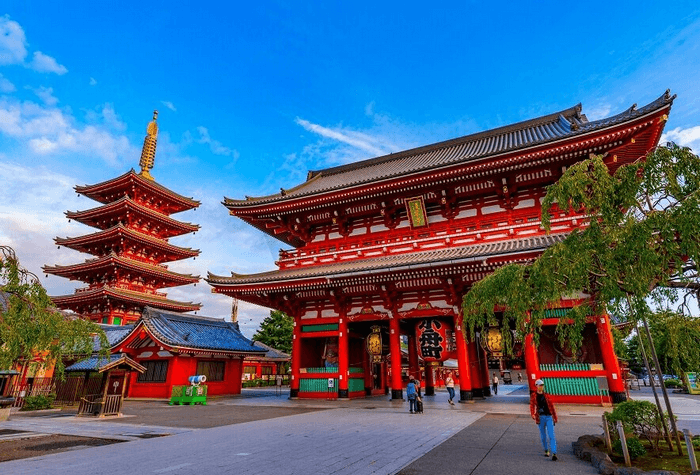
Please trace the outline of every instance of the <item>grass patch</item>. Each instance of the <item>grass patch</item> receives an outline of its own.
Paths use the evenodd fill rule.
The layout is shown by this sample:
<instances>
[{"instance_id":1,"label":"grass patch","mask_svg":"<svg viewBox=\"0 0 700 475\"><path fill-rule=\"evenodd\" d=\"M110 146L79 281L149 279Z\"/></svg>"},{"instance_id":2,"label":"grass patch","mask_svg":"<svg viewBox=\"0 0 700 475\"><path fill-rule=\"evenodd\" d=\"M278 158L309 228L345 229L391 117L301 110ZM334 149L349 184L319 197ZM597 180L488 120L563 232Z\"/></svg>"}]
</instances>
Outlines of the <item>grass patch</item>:
<instances>
[{"instance_id":1,"label":"grass patch","mask_svg":"<svg viewBox=\"0 0 700 475\"><path fill-rule=\"evenodd\" d=\"M648 443L643 444L647 450L646 454L632 461L632 466L646 471L663 470L675 471L683 475L691 475L690 463L684 441L683 443L683 456L679 456L676 450L672 452L668 451L667 443L663 442L665 449L661 454L655 454ZM614 463L624 467L624 457L614 454L609 454ZM696 450L696 456L700 461L700 452Z\"/></svg>"}]
</instances>

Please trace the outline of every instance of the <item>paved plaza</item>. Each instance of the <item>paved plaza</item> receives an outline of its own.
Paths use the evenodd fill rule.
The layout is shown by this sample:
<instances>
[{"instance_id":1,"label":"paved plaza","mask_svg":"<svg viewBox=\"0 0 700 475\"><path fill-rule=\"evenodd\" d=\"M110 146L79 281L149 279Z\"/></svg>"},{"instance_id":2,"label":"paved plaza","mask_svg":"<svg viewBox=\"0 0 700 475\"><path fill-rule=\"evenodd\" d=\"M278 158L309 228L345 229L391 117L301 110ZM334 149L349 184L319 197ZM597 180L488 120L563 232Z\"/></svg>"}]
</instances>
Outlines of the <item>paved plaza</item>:
<instances>
[{"instance_id":1,"label":"paved plaza","mask_svg":"<svg viewBox=\"0 0 700 475\"><path fill-rule=\"evenodd\" d=\"M447 393L439 391L434 397L425 397L425 414L409 415L407 404L389 400L385 397L347 401L289 401L286 393L275 394L274 390L246 390L243 397L214 399L206 407L168 406L162 402L128 401L124 412L131 417L101 421L48 413L46 417L14 416L12 421L0 423L0 428L117 439L127 442L1 463L0 474L113 474L124 473L165 474L212 473L251 474L434 474L594 474L592 467L574 458L570 444L580 435L600 432L600 417L606 408L559 405L560 423L556 426L560 459L557 463L542 457L536 427L529 417L526 388L503 387L498 396L470 404L447 405ZM674 395L681 427L694 427L700 414L700 397ZM268 412L254 416L267 418L235 423L218 415L242 413L252 410ZM162 416L150 419L142 416L150 412ZM203 418L209 422L199 424L186 422ZM158 421L169 421L160 425L144 423ZM649 397L643 389L638 397ZM150 438L167 432L170 436Z\"/></svg>"}]
</instances>

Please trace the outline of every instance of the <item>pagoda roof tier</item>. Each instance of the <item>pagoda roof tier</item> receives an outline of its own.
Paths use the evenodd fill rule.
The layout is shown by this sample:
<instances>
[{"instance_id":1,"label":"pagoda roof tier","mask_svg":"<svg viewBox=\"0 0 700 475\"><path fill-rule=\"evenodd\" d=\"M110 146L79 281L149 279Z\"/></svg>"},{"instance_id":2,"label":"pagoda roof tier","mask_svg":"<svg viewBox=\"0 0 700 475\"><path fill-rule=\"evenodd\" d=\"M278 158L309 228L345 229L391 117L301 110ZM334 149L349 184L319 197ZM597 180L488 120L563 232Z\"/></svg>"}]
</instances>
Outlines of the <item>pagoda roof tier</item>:
<instances>
[{"instance_id":1,"label":"pagoda roof tier","mask_svg":"<svg viewBox=\"0 0 700 475\"><path fill-rule=\"evenodd\" d=\"M182 274L171 271L163 267L133 260L110 253L111 254L95 259L89 259L82 263L64 266L43 266L43 271L47 273L64 277L74 280L86 281L85 276L89 274L111 272L116 268L127 270L136 274L141 275L155 277L159 278L159 287L168 287L191 284L199 281L201 277L190 274Z\"/></svg>"},{"instance_id":2,"label":"pagoda roof tier","mask_svg":"<svg viewBox=\"0 0 700 475\"><path fill-rule=\"evenodd\" d=\"M182 235L199 230L199 226L194 224L179 221L142 205L125 196L115 201L105 205L82 211L73 212L69 211L65 213L69 219L73 219L87 225L101 229L107 229L117 224L127 222L126 217L130 212L134 215L143 217L145 222L152 223L156 223L161 225L161 231L165 238Z\"/></svg>"},{"instance_id":3,"label":"pagoda roof tier","mask_svg":"<svg viewBox=\"0 0 700 475\"><path fill-rule=\"evenodd\" d=\"M124 247L129 247L130 242L159 250L160 259L155 259L159 262L170 262L198 256L200 251L195 249L176 246L162 239L156 238L133 229L128 228L121 224L117 224L116 226L83 236L60 238L55 239L56 244L63 246L82 252L98 255L95 249L101 250L106 248L109 243L115 241L125 241Z\"/></svg>"},{"instance_id":4,"label":"pagoda roof tier","mask_svg":"<svg viewBox=\"0 0 700 475\"><path fill-rule=\"evenodd\" d=\"M481 262L491 258L508 257L524 254L540 253L551 246L564 240L568 233L541 235L518 239L506 240L426 251L407 253L299 268L286 269L248 275L232 273L232 277L220 276L209 273L206 280L212 287L236 291L245 291L264 292L272 289L281 290L296 290L312 286L328 287L337 283L352 282L357 284L375 280L377 278L385 280L387 275L394 275L404 272L420 272L431 268Z\"/></svg>"},{"instance_id":5,"label":"pagoda roof tier","mask_svg":"<svg viewBox=\"0 0 700 475\"><path fill-rule=\"evenodd\" d=\"M151 306L168 310L180 312L196 311L201 308L201 304L189 302L183 302L172 300L156 295L143 293L122 289L106 286L92 289L78 289L74 294L50 297L55 305L62 308L70 308L75 305L100 301L104 299L112 299L118 302L124 302L132 306Z\"/></svg>"},{"instance_id":6,"label":"pagoda roof tier","mask_svg":"<svg viewBox=\"0 0 700 475\"><path fill-rule=\"evenodd\" d=\"M130 171L120 176L97 184L74 187L75 191L99 202L106 204L114 201L124 196L129 196L133 198L133 189L138 189L145 194L150 194L158 200L159 208L167 214L177 213L183 211L196 208L201 204L199 201L180 195L157 183L142 176L131 169Z\"/></svg>"},{"instance_id":7,"label":"pagoda roof tier","mask_svg":"<svg viewBox=\"0 0 700 475\"><path fill-rule=\"evenodd\" d=\"M639 108L634 105L623 112L607 118L590 122L583 113L580 104L565 110L522 122L396 153L326 169L309 172L306 182L288 190L268 196L239 199L224 198L223 204L234 214L243 217L261 215L274 212L280 213L304 207L311 209L317 204L336 201L335 196L340 192L346 198L352 194L358 199L371 193L375 196L391 193L393 189L410 179L412 185L418 185L420 181L434 182L434 173L454 168L459 169L462 178L485 170L487 160L489 169L503 165L514 166L512 155L519 155L518 160L526 162L539 160L536 150L586 140L591 137L645 118L670 108L676 96L667 91L663 95L646 106Z\"/></svg>"}]
</instances>

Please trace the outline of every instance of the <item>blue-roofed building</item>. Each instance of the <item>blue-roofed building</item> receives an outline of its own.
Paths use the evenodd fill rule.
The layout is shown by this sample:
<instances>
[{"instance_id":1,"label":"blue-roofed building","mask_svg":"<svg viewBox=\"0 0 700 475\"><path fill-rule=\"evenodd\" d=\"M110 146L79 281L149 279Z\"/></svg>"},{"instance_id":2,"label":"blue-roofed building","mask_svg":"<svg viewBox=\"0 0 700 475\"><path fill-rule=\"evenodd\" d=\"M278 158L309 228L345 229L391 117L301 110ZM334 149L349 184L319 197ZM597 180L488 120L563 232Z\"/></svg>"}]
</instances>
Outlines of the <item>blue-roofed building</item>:
<instances>
[{"instance_id":1,"label":"blue-roofed building","mask_svg":"<svg viewBox=\"0 0 700 475\"><path fill-rule=\"evenodd\" d=\"M237 323L215 318L184 314L146 307L140 319L131 325L125 326L102 325L110 342L111 352L125 354L147 369L143 374L131 374L126 391L128 397L170 398L172 386L188 384L188 376L203 375L207 376L208 396L240 394L244 357L264 356L268 350L255 345L241 333Z\"/></svg>"},{"instance_id":2,"label":"blue-roofed building","mask_svg":"<svg viewBox=\"0 0 700 475\"><path fill-rule=\"evenodd\" d=\"M255 346L266 351L263 355L255 355L246 357L243 370L243 381L259 380L264 384L271 384L271 382L276 382L276 376L281 375L286 385L288 376L287 371L291 357L290 355L267 345L259 341L254 341Z\"/></svg>"}]
</instances>

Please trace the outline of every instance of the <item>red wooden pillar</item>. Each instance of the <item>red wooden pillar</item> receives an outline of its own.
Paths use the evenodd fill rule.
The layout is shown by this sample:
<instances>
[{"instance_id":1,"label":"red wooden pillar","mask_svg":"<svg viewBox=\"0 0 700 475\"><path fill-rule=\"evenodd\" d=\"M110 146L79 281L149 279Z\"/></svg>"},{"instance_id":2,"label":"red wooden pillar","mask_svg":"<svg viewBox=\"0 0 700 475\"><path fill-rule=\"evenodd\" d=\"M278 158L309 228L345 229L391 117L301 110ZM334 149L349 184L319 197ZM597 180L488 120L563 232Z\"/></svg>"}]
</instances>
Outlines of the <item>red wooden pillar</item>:
<instances>
[{"instance_id":1,"label":"red wooden pillar","mask_svg":"<svg viewBox=\"0 0 700 475\"><path fill-rule=\"evenodd\" d=\"M435 378L434 377L434 368L436 367L429 362L425 362L425 395L430 396L434 395L434 387L435 383L434 382Z\"/></svg>"},{"instance_id":2,"label":"red wooden pillar","mask_svg":"<svg viewBox=\"0 0 700 475\"><path fill-rule=\"evenodd\" d=\"M538 378L540 373L539 364L539 357L538 359L537 349L534 344L534 340L532 335L528 334L525 339L524 346L524 351L526 370L526 375L530 391L532 392L536 391L535 382Z\"/></svg>"},{"instance_id":3,"label":"red wooden pillar","mask_svg":"<svg viewBox=\"0 0 700 475\"><path fill-rule=\"evenodd\" d=\"M338 390L338 398L349 398L349 339L347 325L347 321L343 312L339 320L338 348L339 364L338 369L339 373Z\"/></svg>"},{"instance_id":4,"label":"red wooden pillar","mask_svg":"<svg viewBox=\"0 0 700 475\"><path fill-rule=\"evenodd\" d=\"M618 359L614 351L614 342L608 315L601 315L596 317L596 324L599 343L605 371L606 371L610 393L613 403L617 403L627 401L624 382L621 376L621 372Z\"/></svg>"},{"instance_id":5,"label":"red wooden pillar","mask_svg":"<svg viewBox=\"0 0 700 475\"><path fill-rule=\"evenodd\" d=\"M415 333L412 330L408 335L408 348L409 370L409 376L414 378L419 376L419 372L420 370L419 365L418 352L417 350Z\"/></svg>"},{"instance_id":6,"label":"red wooden pillar","mask_svg":"<svg viewBox=\"0 0 700 475\"><path fill-rule=\"evenodd\" d=\"M481 375L482 375L482 388L484 396L491 396L491 389L490 382L491 380L488 365L488 354L483 348L479 348L480 354L482 361L483 367Z\"/></svg>"},{"instance_id":7,"label":"red wooden pillar","mask_svg":"<svg viewBox=\"0 0 700 475\"><path fill-rule=\"evenodd\" d=\"M290 384L290 398L294 398L298 397L300 384L300 373L301 351L301 340L300 336L301 330L301 326L295 318L293 333L292 350L292 370Z\"/></svg>"},{"instance_id":8,"label":"red wooden pillar","mask_svg":"<svg viewBox=\"0 0 700 475\"><path fill-rule=\"evenodd\" d=\"M459 402L465 402L473 399L471 378L469 360L466 340L463 333L463 328L461 315L455 318L455 329L459 377L460 397Z\"/></svg>"},{"instance_id":9,"label":"red wooden pillar","mask_svg":"<svg viewBox=\"0 0 700 475\"><path fill-rule=\"evenodd\" d=\"M391 364L391 377L392 399L403 399L402 392L401 358L400 341L400 324L399 319L392 316L390 323L390 342Z\"/></svg>"},{"instance_id":10,"label":"red wooden pillar","mask_svg":"<svg viewBox=\"0 0 700 475\"><path fill-rule=\"evenodd\" d=\"M481 369L480 362L478 358L478 353L477 346L475 341L472 341L467 344L467 352L469 364L469 372L472 385L472 396L480 398L484 396L481 381ZM460 375L460 382L461 380L461 373Z\"/></svg>"}]
</instances>

